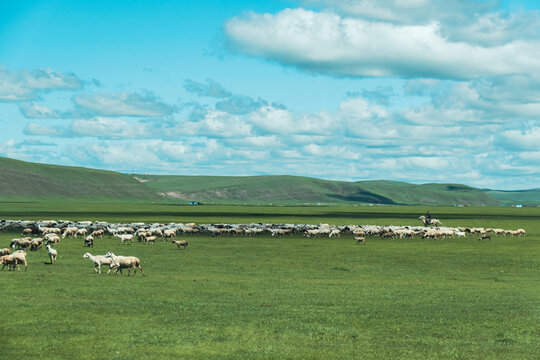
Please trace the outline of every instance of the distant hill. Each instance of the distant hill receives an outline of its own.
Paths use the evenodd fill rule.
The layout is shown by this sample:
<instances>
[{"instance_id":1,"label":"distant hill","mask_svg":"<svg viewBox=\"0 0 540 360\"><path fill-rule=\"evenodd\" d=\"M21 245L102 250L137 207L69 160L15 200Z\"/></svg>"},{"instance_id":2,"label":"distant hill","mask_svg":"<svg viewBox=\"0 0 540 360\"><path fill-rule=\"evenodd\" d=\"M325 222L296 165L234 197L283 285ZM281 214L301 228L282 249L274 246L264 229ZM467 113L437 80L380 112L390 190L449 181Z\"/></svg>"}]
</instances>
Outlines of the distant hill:
<instances>
[{"instance_id":1,"label":"distant hill","mask_svg":"<svg viewBox=\"0 0 540 360\"><path fill-rule=\"evenodd\" d=\"M129 175L116 172L82 168L32 163L0 157L0 201L62 201L66 200L83 201L186 203L192 201L204 203L239 204L278 204L291 205L314 204L365 203L397 205L453 205L496 206L502 204L522 203L528 205L540 203L540 190L529 190L518 192L508 192L492 190L486 191L459 184L428 184L418 185L401 182L384 180L353 182L333 181L297 176L250 176L246 177L212 176L134 175Z\"/></svg>"},{"instance_id":2,"label":"distant hill","mask_svg":"<svg viewBox=\"0 0 540 360\"><path fill-rule=\"evenodd\" d=\"M486 193L494 197L503 205L509 206L519 204L526 206L540 206L540 189L531 189L529 190L503 191L501 190L486 190Z\"/></svg>"},{"instance_id":3,"label":"distant hill","mask_svg":"<svg viewBox=\"0 0 540 360\"><path fill-rule=\"evenodd\" d=\"M111 201L159 201L160 197L148 187L142 186L140 182L127 175L115 172L76 167L72 167L32 163L6 158L0 158L0 199L21 201L28 200L68 200L72 199L94 201L106 200Z\"/></svg>"},{"instance_id":4,"label":"distant hill","mask_svg":"<svg viewBox=\"0 0 540 360\"><path fill-rule=\"evenodd\" d=\"M350 182L324 180L312 178L293 176L214 177L210 176L173 176L137 175L138 179L161 195L173 199L178 199L189 201L228 203L245 203L249 204L258 203L306 204L323 203L362 203L416 205L460 205L464 204L496 206L500 203L490 195L478 189L458 184L433 184L417 185L401 182L380 180L376 181Z\"/></svg>"}]
</instances>

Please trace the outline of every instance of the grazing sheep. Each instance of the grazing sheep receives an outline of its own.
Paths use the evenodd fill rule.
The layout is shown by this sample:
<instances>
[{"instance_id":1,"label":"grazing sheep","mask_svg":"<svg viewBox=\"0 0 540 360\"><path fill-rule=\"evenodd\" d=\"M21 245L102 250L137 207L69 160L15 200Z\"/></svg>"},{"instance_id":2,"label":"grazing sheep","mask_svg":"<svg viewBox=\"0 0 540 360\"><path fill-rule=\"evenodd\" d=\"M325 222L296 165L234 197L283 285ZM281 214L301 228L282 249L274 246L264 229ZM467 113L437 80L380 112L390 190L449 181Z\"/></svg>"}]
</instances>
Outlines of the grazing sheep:
<instances>
[{"instance_id":1,"label":"grazing sheep","mask_svg":"<svg viewBox=\"0 0 540 360\"><path fill-rule=\"evenodd\" d=\"M303 236L306 237L316 236L320 235L320 230L316 229L309 229L304 231Z\"/></svg>"},{"instance_id":2,"label":"grazing sheep","mask_svg":"<svg viewBox=\"0 0 540 360\"><path fill-rule=\"evenodd\" d=\"M57 235L53 235L47 238L46 236L46 243L47 245L51 244L56 245L60 242L60 237L57 236Z\"/></svg>"},{"instance_id":3,"label":"grazing sheep","mask_svg":"<svg viewBox=\"0 0 540 360\"><path fill-rule=\"evenodd\" d=\"M19 251L15 251L11 256L15 259L15 267L16 265L19 272L20 268L20 264L22 263L23 265L24 263L25 269L26 272L28 267L26 257L26 251L22 250L17 250Z\"/></svg>"},{"instance_id":4,"label":"grazing sheep","mask_svg":"<svg viewBox=\"0 0 540 360\"><path fill-rule=\"evenodd\" d=\"M186 227L181 229L181 230L184 234L184 235L188 234L192 234L199 233L201 229L189 227Z\"/></svg>"},{"instance_id":5,"label":"grazing sheep","mask_svg":"<svg viewBox=\"0 0 540 360\"><path fill-rule=\"evenodd\" d=\"M164 236L164 234L161 229L157 228L152 228L148 230L147 229L147 234L150 235L159 236L163 238Z\"/></svg>"},{"instance_id":6,"label":"grazing sheep","mask_svg":"<svg viewBox=\"0 0 540 360\"><path fill-rule=\"evenodd\" d=\"M76 227L67 227L62 235L62 238L65 238L67 236L76 236L76 234L79 229Z\"/></svg>"},{"instance_id":7,"label":"grazing sheep","mask_svg":"<svg viewBox=\"0 0 540 360\"><path fill-rule=\"evenodd\" d=\"M187 245L188 247L188 242L184 240L178 241L172 240L172 243L176 244L178 247L179 250L182 245L183 249L186 249Z\"/></svg>"},{"instance_id":8,"label":"grazing sheep","mask_svg":"<svg viewBox=\"0 0 540 360\"><path fill-rule=\"evenodd\" d=\"M150 243L154 243L155 245L156 237L157 236L144 236L143 238L147 245Z\"/></svg>"},{"instance_id":9,"label":"grazing sheep","mask_svg":"<svg viewBox=\"0 0 540 360\"><path fill-rule=\"evenodd\" d=\"M24 249L28 248L31 244L31 238L27 237L25 238L17 238L12 240L10 244L10 247L13 249L17 248L20 249Z\"/></svg>"},{"instance_id":10,"label":"grazing sheep","mask_svg":"<svg viewBox=\"0 0 540 360\"><path fill-rule=\"evenodd\" d=\"M47 245L46 248L47 248L51 263L52 264L56 262L57 255L57 251L54 249L49 245Z\"/></svg>"},{"instance_id":11,"label":"grazing sheep","mask_svg":"<svg viewBox=\"0 0 540 360\"><path fill-rule=\"evenodd\" d=\"M30 249L32 251L38 250L43 244L43 239L41 238L35 238L31 240Z\"/></svg>"},{"instance_id":12,"label":"grazing sheep","mask_svg":"<svg viewBox=\"0 0 540 360\"><path fill-rule=\"evenodd\" d=\"M61 229L59 228L50 228L46 227L44 228L40 228L40 230L43 235L50 234L59 234L61 233Z\"/></svg>"},{"instance_id":13,"label":"grazing sheep","mask_svg":"<svg viewBox=\"0 0 540 360\"><path fill-rule=\"evenodd\" d=\"M99 274L101 274L101 266L104 265L108 265L109 267L107 274L109 274L111 270L114 263L112 259L103 255L98 255L94 256L90 253L85 253L82 258L88 258L95 263L95 271Z\"/></svg>"},{"instance_id":14,"label":"grazing sheep","mask_svg":"<svg viewBox=\"0 0 540 360\"><path fill-rule=\"evenodd\" d=\"M80 229L78 229L75 234L76 239L79 235L80 235L84 237L86 236L88 230L84 228Z\"/></svg>"},{"instance_id":15,"label":"grazing sheep","mask_svg":"<svg viewBox=\"0 0 540 360\"><path fill-rule=\"evenodd\" d=\"M11 250L8 248L3 248L1 249L0 250L0 256L8 255L11 254Z\"/></svg>"},{"instance_id":16,"label":"grazing sheep","mask_svg":"<svg viewBox=\"0 0 540 360\"><path fill-rule=\"evenodd\" d=\"M21 235L23 236L26 235L31 235L33 233L33 229L29 228L25 228L25 230L24 228Z\"/></svg>"},{"instance_id":17,"label":"grazing sheep","mask_svg":"<svg viewBox=\"0 0 540 360\"><path fill-rule=\"evenodd\" d=\"M12 256L14 255L3 255L5 256L0 256L0 264L3 264L2 269L3 271L5 267L8 266L8 271L9 271L13 270L15 265L16 265L16 259Z\"/></svg>"},{"instance_id":18,"label":"grazing sheep","mask_svg":"<svg viewBox=\"0 0 540 360\"><path fill-rule=\"evenodd\" d=\"M176 235L176 231L172 229L167 229L162 232L162 235L163 239L168 238L173 239Z\"/></svg>"},{"instance_id":19,"label":"grazing sheep","mask_svg":"<svg viewBox=\"0 0 540 360\"><path fill-rule=\"evenodd\" d=\"M487 234L483 234L485 235L481 235L481 237L477 240L482 241L480 240L490 239L491 241L491 235Z\"/></svg>"},{"instance_id":20,"label":"grazing sheep","mask_svg":"<svg viewBox=\"0 0 540 360\"><path fill-rule=\"evenodd\" d=\"M134 271L134 277L136 273L136 268L139 268L141 271L143 277L144 273L141 264L140 260L136 257L130 256L117 256L111 252L109 252L104 256L112 259L114 263L110 266L115 269L115 276L120 269L121 274L123 268L128 268L128 277L130 274L132 268Z\"/></svg>"},{"instance_id":21,"label":"grazing sheep","mask_svg":"<svg viewBox=\"0 0 540 360\"><path fill-rule=\"evenodd\" d=\"M84 238L84 246L91 247L95 246L94 245L94 237L91 235L90 235Z\"/></svg>"},{"instance_id":22,"label":"grazing sheep","mask_svg":"<svg viewBox=\"0 0 540 360\"><path fill-rule=\"evenodd\" d=\"M133 239L134 235L130 234L120 234L115 236L121 239L121 243L124 244L124 243L129 241L133 244L132 245L134 244L134 240Z\"/></svg>"},{"instance_id":23,"label":"grazing sheep","mask_svg":"<svg viewBox=\"0 0 540 360\"><path fill-rule=\"evenodd\" d=\"M104 233L104 229L99 229L101 230L96 230L91 233L90 236L102 238L102 237Z\"/></svg>"},{"instance_id":24,"label":"grazing sheep","mask_svg":"<svg viewBox=\"0 0 540 360\"><path fill-rule=\"evenodd\" d=\"M365 231L358 229L353 231L353 235L356 236L362 237L366 235Z\"/></svg>"},{"instance_id":25,"label":"grazing sheep","mask_svg":"<svg viewBox=\"0 0 540 360\"><path fill-rule=\"evenodd\" d=\"M138 231L136 234L137 238L138 236L138 241L140 242L144 241L145 237L150 234L144 231Z\"/></svg>"},{"instance_id":26,"label":"grazing sheep","mask_svg":"<svg viewBox=\"0 0 540 360\"><path fill-rule=\"evenodd\" d=\"M355 237L356 243L356 244L361 243L363 243L365 246L366 242L366 238L364 237Z\"/></svg>"},{"instance_id":27,"label":"grazing sheep","mask_svg":"<svg viewBox=\"0 0 540 360\"><path fill-rule=\"evenodd\" d=\"M331 231L329 235L329 238L335 237L339 238L340 237L341 231L339 230L335 229Z\"/></svg>"}]
</instances>

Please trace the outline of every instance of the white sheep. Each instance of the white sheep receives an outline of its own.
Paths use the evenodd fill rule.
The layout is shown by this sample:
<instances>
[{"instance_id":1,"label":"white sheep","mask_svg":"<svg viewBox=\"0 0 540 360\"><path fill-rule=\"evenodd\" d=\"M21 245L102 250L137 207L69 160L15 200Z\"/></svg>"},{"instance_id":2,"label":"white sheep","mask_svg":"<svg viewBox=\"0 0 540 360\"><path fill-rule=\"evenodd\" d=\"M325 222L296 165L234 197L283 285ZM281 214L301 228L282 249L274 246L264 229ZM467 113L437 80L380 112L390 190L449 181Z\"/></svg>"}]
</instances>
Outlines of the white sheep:
<instances>
[{"instance_id":1,"label":"white sheep","mask_svg":"<svg viewBox=\"0 0 540 360\"><path fill-rule=\"evenodd\" d=\"M57 251L54 249L49 245L47 245L46 248L47 248L51 263L52 264L56 262L57 255Z\"/></svg>"},{"instance_id":2,"label":"white sheep","mask_svg":"<svg viewBox=\"0 0 540 360\"><path fill-rule=\"evenodd\" d=\"M363 243L365 246L366 242L366 238L364 237L354 237L355 241L356 239L356 244L361 243Z\"/></svg>"},{"instance_id":3,"label":"white sheep","mask_svg":"<svg viewBox=\"0 0 540 360\"><path fill-rule=\"evenodd\" d=\"M3 271L5 267L8 266L8 270L12 270L16 264L16 261L13 255L3 255L5 256L0 256L0 264L3 264L2 269Z\"/></svg>"},{"instance_id":4,"label":"white sheep","mask_svg":"<svg viewBox=\"0 0 540 360\"><path fill-rule=\"evenodd\" d=\"M184 240L177 241L173 240L172 239L172 243L176 244L178 247L179 250L181 246L182 246L184 250L185 250L188 245L188 242Z\"/></svg>"},{"instance_id":5,"label":"white sheep","mask_svg":"<svg viewBox=\"0 0 540 360\"><path fill-rule=\"evenodd\" d=\"M76 239L80 234L83 237L85 237L87 233L88 230L85 228L81 228L83 229L78 229L75 234Z\"/></svg>"},{"instance_id":6,"label":"white sheep","mask_svg":"<svg viewBox=\"0 0 540 360\"><path fill-rule=\"evenodd\" d=\"M94 247L94 237L92 235L88 235L90 236L85 237L84 242L84 246L90 247Z\"/></svg>"},{"instance_id":7,"label":"white sheep","mask_svg":"<svg viewBox=\"0 0 540 360\"><path fill-rule=\"evenodd\" d=\"M26 251L22 250L18 250L20 251L15 251L13 254L0 257L0 263L3 264L2 271L7 264L8 266L8 270L14 270L16 266L19 271L20 269L20 265L21 263L25 265L25 271L27 271Z\"/></svg>"},{"instance_id":8,"label":"white sheep","mask_svg":"<svg viewBox=\"0 0 540 360\"><path fill-rule=\"evenodd\" d=\"M333 231L332 229L329 235L329 238L334 237L338 237L339 239L341 232L342 231L335 229Z\"/></svg>"},{"instance_id":9,"label":"white sheep","mask_svg":"<svg viewBox=\"0 0 540 360\"><path fill-rule=\"evenodd\" d=\"M104 256L113 259L113 265L110 266L115 269L115 276L120 269L121 274L123 268L128 268L129 272L128 273L128 277L130 274L132 268L134 271L134 276L136 273L136 268L139 268L141 271L143 277L145 275L141 266L141 261L137 257L129 256L117 256L111 252L109 252Z\"/></svg>"},{"instance_id":10,"label":"white sheep","mask_svg":"<svg viewBox=\"0 0 540 360\"><path fill-rule=\"evenodd\" d=\"M98 255L94 256L90 253L85 253L82 258L88 258L95 263L95 271L99 274L101 274L101 266L104 265L108 265L109 267L107 274L109 274L111 270L114 263L112 259L103 255Z\"/></svg>"},{"instance_id":11,"label":"white sheep","mask_svg":"<svg viewBox=\"0 0 540 360\"><path fill-rule=\"evenodd\" d=\"M132 245L134 242L133 237L135 236L131 234L120 234L115 236L121 239L121 243L123 244L128 241L131 241Z\"/></svg>"},{"instance_id":12,"label":"white sheep","mask_svg":"<svg viewBox=\"0 0 540 360\"><path fill-rule=\"evenodd\" d=\"M76 236L76 234L79 229L76 227L67 227L62 235L62 238L65 238L67 236Z\"/></svg>"},{"instance_id":13,"label":"white sheep","mask_svg":"<svg viewBox=\"0 0 540 360\"><path fill-rule=\"evenodd\" d=\"M176 230L172 229L167 229L162 232L162 235L164 239L167 238L173 239L176 235Z\"/></svg>"}]
</instances>

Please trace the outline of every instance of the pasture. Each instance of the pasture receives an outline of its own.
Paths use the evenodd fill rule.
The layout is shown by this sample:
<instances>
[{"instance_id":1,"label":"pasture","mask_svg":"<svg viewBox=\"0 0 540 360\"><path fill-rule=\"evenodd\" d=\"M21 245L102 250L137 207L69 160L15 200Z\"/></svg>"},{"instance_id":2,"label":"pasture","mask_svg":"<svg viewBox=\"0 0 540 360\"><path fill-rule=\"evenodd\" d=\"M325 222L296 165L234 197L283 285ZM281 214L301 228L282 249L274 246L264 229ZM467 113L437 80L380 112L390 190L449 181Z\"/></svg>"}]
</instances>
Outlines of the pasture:
<instances>
[{"instance_id":1,"label":"pasture","mask_svg":"<svg viewBox=\"0 0 540 360\"><path fill-rule=\"evenodd\" d=\"M82 239L63 239L59 246L57 264L48 265L47 250L28 253L29 271L0 271L0 301L4 306L0 337L4 358L93 358L273 359L537 359L540 351L540 210L535 208L512 209L494 208L431 208L432 213L447 225L498 227L528 230L525 238L498 237L480 242L477 238L433 240L368 238L366 245L355 245L352 237L346 236L337 239L290 236L229 237L187 236L189 247L178 251L175 245L159 241L154 245L123 245L115 238L96 239L94 249L84 248ZM60 204L56 206L22 203L0 208L0 218L40 218L119 221L194 221L202 223L246 222L419 225L418 218L427 208L399 207L256 207L141 205ZM146 276L94 274L93 263L81 257L87 251L96 254L134 255L141 259ZM0 247L7 247L11 239L21 233L0 232Z\"/></svg>"}]
</instances>

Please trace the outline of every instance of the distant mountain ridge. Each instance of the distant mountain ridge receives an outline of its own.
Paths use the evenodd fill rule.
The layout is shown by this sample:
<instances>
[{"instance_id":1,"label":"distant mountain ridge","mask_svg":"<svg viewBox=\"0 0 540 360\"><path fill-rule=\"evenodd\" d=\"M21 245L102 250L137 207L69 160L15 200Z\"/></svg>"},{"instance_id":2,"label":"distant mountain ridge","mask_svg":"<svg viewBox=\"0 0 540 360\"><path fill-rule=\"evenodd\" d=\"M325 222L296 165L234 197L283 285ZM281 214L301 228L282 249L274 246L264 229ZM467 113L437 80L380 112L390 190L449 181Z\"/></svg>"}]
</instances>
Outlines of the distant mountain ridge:
<instances>
[{"instance_id":1,"label":"distant mountain ridge","mask_svg":"<svg viewBox=\"0 0 540 360\"><path fill-rule=\"evenodd\" d=\"M511 192L492 190L483 190L460 184L425 184L419 185L402 182L385 180L377 180L353 182L325 180L307 177L283 175L277 176L195 176L123 174L117 172L84 168L34 163L0 157L0 201L61 201L65 200L82 201L142 202L186 203L192 201L204 203L237 204L285 204L283 205L365 203L396 205L459 205L488 206L509 205L518 200L523 204L532 205L540 204L540 190L527 190ZM520 201L529 196L530 201Z\"/></svg>"}]
</instances>

